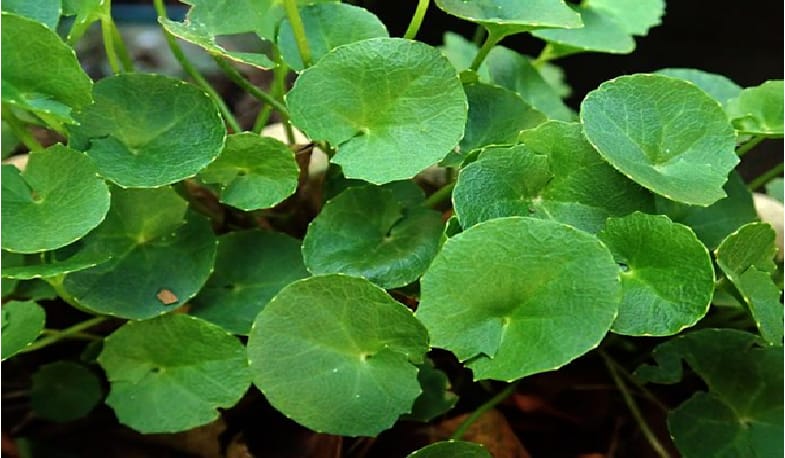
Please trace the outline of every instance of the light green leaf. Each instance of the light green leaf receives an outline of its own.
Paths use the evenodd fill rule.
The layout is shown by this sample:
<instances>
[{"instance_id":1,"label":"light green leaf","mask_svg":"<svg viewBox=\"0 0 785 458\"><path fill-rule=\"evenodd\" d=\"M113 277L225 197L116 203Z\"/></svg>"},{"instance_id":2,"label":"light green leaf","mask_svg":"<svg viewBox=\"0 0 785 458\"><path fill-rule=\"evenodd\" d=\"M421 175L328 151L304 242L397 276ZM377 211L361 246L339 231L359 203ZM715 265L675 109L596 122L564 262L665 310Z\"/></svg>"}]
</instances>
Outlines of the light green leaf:
<instances>
[{"instance_id":1,"label":"light green leaf","mask_svg":"<svg viewBox=\"0 0 785 458\"><path fill-rule=\"evenodd\" d=\"M373 436L390 427L400 415L409 412L420 391L415 364L421 364L428 348L426 331L409 310L367 280L341 275L327 275L298 281L284 288L259 314L249 336L248 355L255 383L274 407L304 426L315 431L348 436Z\"/></svg>"},{"instance_id":2,"label":"light green leaf","mask_svg":"<svg viewBox=\"0 0 785 458\"><path fill-rule=\"evenodd\" d=\"M536 127L547 119L545 115L530 106L516 93L502 87L479 83L464 86L469 105L468 116L464 137L460 143L461 153L465 154L476 148L491 145L516 144L519 133L524 130Z\"/></svg>"},{"instance_id":3,"label":"light green leaf","mask_svg":"<svg viewBox=\"0 0 785 458\"><path fill-rule=\"evenodd\" d=\"M785 192L784 182L782 178L775 178L766 184L765 188L768 195L776 199L780 202L784 202L783 195Z\"/></svg>"},{"instance_id":4,"label":"light green leaf","mask_svg":"<svg viewBox=\"0 0 785 458\"><path fill-rule=\"evenodd\" d=\"M590 7L599 11L607 12L615 17L619 23L629 34L641 36L646 35L649 29L660 24L661 18L665 11L665 4L664 0L638 0L634 1L622 0L586 0L585 4Z\"/></svg>"},{"instance_id":5,"label":"light green leaf","mask_svg":"<svg viewBox=\"0 0 785 458\"><path fill-rule=\"evenodd\" d=\"M57 121L65 123L72 123L71 111L89 104L92 100L91 92L92 82L80 66L73 49L66 45L56 34L41 23L12 14L2 12L2 32L0 36L3 51L1 59L2 75L2 101L43 116L51 117Z\"/></svg>"},{"instance_id":6,"label":"light green leaf","mask_svg":"<svg viewBox=\"0 0 785 458\"><path fill-rule=\"evenodd\" d=\"M215 420L219 415L217 408L234 406L250 385L250 375L243 345L236 338L217 326L196 318L181 314L169 314L152 320L130 321L106 338L98 361L106 372L111 388L106 403L112 407L120 422L142 433L164 433L188 430Z\"/></svg>"},{"instance_id":7,"label":"light green leaf","mask_svg":"<svg viewBox=\"0 0 785 458\"><path fill-rule=\"evenodd\" d=\"M30 301L23 302L15 301L6 302L2 307L2 329L0 333L1 340L0 345L3 361L22 350L34 341L39 335L44 328L45 318L45 311L37 303Z\"/></svg>"},{"instance_id":8,"label":"light green leaf","mask_svg":"<svg viewBox=\"0 0 785 458\"><path fill-rule=\"evenodd\" d=\"M421 43L397 38L374 38L338 47L323 57L317 64L303 72L286 98L292 122L312 139L328 141L339 150L331 160L342 167L346 177L362 179L377 184L413 177L417 173L443 158L461 139L466 121L467 101L455 70L437 49Z\"/></svg>"},{"instance_id":9,"label":"light green leaf","mask_svg":"<svg viewBox=\"0 0 785 458\"><path fill-rule=\"evenodd\" d=\"M470 68L472 62L478 51L477 45L458 34L449 31L444 33L444 45L440 48L444 54L459 73ZM486 59L475 72L481 82L491 82L491 78L488 69Z\"/></svg>"},{"instance_id":10,"label":"light green leaf","mask_svg":"<svg viewBox=\"0 0 785 458\"><path fill-rule=\"evenodd\" d=\"M30 253L60 248L79 239L101 223L109 210L110 196L105 182L96 175L96 168L92 161L83 154L58 144L44 150L31 153L25 171L21 172L12 165L2 165L2 248L13 252Z\"/></svg>"},{"instance_id":11,"label":"light green leaf","mask_svg":"<svg viewBox=\"0 0 785 458\"><path fill-rule=\"evenodd\" d=\"M742 88L731 80L724 76L706 72L697 69L687 68L667 68L656 71L655 73L682 79L693 83L703 90L724 106L729 100L738 96Z\"/></svg>"},{"instance_id":12,"label":"light green leaf","mask_svg":"<svg viewBox=\"0 0 785 458\"><path fill-rule=\"evenodd\" d=\"M783 455L783 351L781 347L764 347L757 336L733 329L704 329L668 340L652 352L658 366L642 366L635 373L640 379L657 383L676 383L682 378L682 359L707 383L708 393L700 391L668 415L669 429L677 447L684 458L721 457L771 457Z\"/></svg>"},{"instance_id":13,"label":"light green leaf","mask_svg":"<svg viewBox=\"0 0 785 458\"><path fill-rule=\"evenodd\" d=\"M390 36L384 24L373 14L362 8L351 5L338 3L321 3L307 6L300 8L300 14L304 25L306 37L313 61L315 62L337 46L352 43L366 39ZM277 42L279 49L284 60L293 70L300 71L304 68L290 23L286 17L282 22L278 31Z\"/></svg>"},{"instance_id":14,"label":"light green leaf","mask_svg":"<svg viewBox=\"0 0 785 458\"><path fill-rule=\"evenodd\" d=\"M32 410L40 417L49 420L60 422L65 422L75 420L85 416L98 404L102 397L103 391L100 381L96 374L86 367L78 363L67 361L58 361L40 367L32 376L32 386L30 394Z\"/></svg>"},{"instance_id":15,"label":"light green leaf","mask_svg":"<svg viewBox=\"0 0 785 458\"><path fill-rule=\"evenodd\" d=\"M621 296L618 268L606 247L592 235L559 223L529 218L511 217L486 221L448 239L421 281L421 300L416 315L428 330L434 347L450 350L473 371L475 379L515 380L531 374L554 370L597 346L609 329L616 316ZM473 285L469 289L459 285Z\"/></svg>"},{"instance_id":16,"label":"light green leaf","mask_svg":"<svg viewBox=\"0 0 785 458\"><path fill-rule=\"evenodd\" d=\"M604 158L616 168L633 180L656 193L678 202L707 206L726 196L722 189L729 173L739 161L735 151L735 133L720 105L711 97L691 83L662 75L641 74L621 77L608 81L587 95L581 105L580 114L586 136Z\"/></svg>"},{"instance_id":17,"label":"light green leaf","mask_svg":"<svg viewBox=\"0 0 785 458\"><path fill-rule=\"evenodd\" d=\"M727 196L708 207L685 205L657 196L655 202L658 213L667 215L674 221L691 227L702 242L710 249L715 249L725 237L743 225L758 220L751 193L737 172L732 172L723 188Z\"/></svg>"},{"instance_id":18,"label":"light green leaf","mask_svg":"<svg viewBox=\"0 0 785 458\"><path fill-rule=\"evenodd\" d=\"M585 51L625 54L632 52L636 46L634 40L614 16L599 10L594 9L588 6L574 6L573 8L581 17L584 27L576 29L552 29L536 30L531 34L550 43L545 52L552 58Z\"/></svg>"},{"instance_id":19,"label":"light green leaf","mask_svg":"<svg viewBox=\"0 0 785 458\"><path fill-rule=\"evenodd\" d=\"M562 98L569 98L572 94L572 89L566 81L566 77L563 69L550 62L543 62L538 69L538 71L541 76L552 89Z\"/></svg>"},{"instance_id":20,"label":"light green leaf","mask_svg":"<svg viewBox=\"0 0 785 458\"><path fill-rule=\"evenodd\" d=\"M218 158L198 174L205 183L216 183L220 185L220 201L237 208L248 211L273 207L295 192L298 182L299 170L292 151L284 144L273 138L261 137L251 131L230 135L227 139L225 147Z\"/></svg>"},{"instance_id":21,"label":"light green leaf","mask_svg":"<svg viewBox=\"0 0 785 458\"><path fill-rule=\"evenodd\" d=\"M501 37L521 32L543 28L578 28L582 26L580 16L574 12L561 0L476 0L472 1L456 0L436 0L436 5L447 13L484 26L491 34Z\"/></svg>"},{"instance_id":22,"label":"light green leaf","mask_svg":"<svg viewBox=\"0 0 785 458\"><path fill-rule=\"evenodd\" d=\"M389 189L373 186L350 188L326 204L311 224L303 241L303 255L306 266L313 274L342 273L366 278L384 288L393 288L403 286L417 279L424 272L439 249L443 226L439 212L419 207L406 208Z\"/></svg>"},{"instance_id":23,"label":"light green leaf","mask_svg":"<svg viewBox=\"0 0 785 458\"><path fill-rule=\"evenodd\" d=\"M93 23L101 19L104 14L108 14L112 5L104 0L63 0L63 15L68 16L75 16L72 26L68 33L67 37L68 43L74 43L81 38Z\"/></svg>"},{"instance_id":24,"label":"light green leaf","mask_svg":"<svg viewBox=\"0 0 785 458\"><path fill-rule=\"evenodd\" d=\"M207 94L197 87L166 76L147 74L122 74L100 80L94 88L95 103L87 107L75 116L80 125L70 127L69 146L87 153L95 162L101 175L123 187L159 187L193 176L216 158L225 144L226 130L217 109Z\"/></svg>"},{"instance_id":25,"label":"light green leaf","mask_svg":"<svg viewBox=\"0 0 785 458\"><path fill-rule=\"evenodd\" d=\"M72 244L55 251L29 255L25 256L24 262L17 265L7 265L3 262L2 271L2 277L15 279L26 280L38 278L48 278L82 270L96 266L110 259L111 253L104 251L95 245L91 245L85 248L82 242L78 241Z\"/></svg>"},{"instance_id":26,"label":"light green leaf","mask_svg":"<svg viewBox=\"0 0 785 458\"><path fill-rule=\"evenodd\" d=\"M492 456L485 447L477 443L457 441L448 441L444 442L437 442L429 445L408 455L407 458L492 458Z\"/></svg>"},{"instance_id":27,"label":"light green leaf","mask_svg":"<svg viewBox=\"0 0 785 458\"><path fill-rule=\"evenodd\" d=\"M270 233L258 231L244 231L225 234L218 238L218 248L214 270L204 287L191 302L190 314L214 323L235 334L247 335L255 318L267 302L285 286L293 281L310 276L303 263L300 248L300 242L282 233Z\"/></svg>"},{"instance_id":28,"label":"light green leaf","mask_svg":"<svg viewBox=\"0 0 785 458\"><path fill-rule=\"evenodd\" d=\"M86 247L93 244L112 255L112 260L92 268L66 275L64 288L80 305L97 313L133 319L150 318L173 310L195 296L204 284L212 270L216 251L216 239L207 220L195 214L186 214L187 203L168 187L153 189L130 189L113 188L111 209L104 223L83 240Z\"/></svg>"},{"instance_id":29,"label":"light green leaf","mask_svg":"<svg viewBox=\"0 0 785 458\"><path fill-rule=\"evenodd\" d=\"M409 420L415 420L423 422L428 422L440 415L450 410L458 401L458 397L454 394L448 391L448 387L449 381L445 373L434 367L432 362L426 358L426 362L418 366L419 371L417 377L421 387L422 393L416 398L412 407L412 413L402 417L402 419Z\"/></svg>"},{"instance_id":30,"label":"light green leaf","mask_svg":"<svg viewBox=\"0 0 785 458\"><path fill-rule=\"evenodd\" d=\"M24 0L3 0L2 5L2 10L6 12L17 14L36 21L42 23L51 30L56 31L62 9L61 0L38 0L34 1ZM5 21L5 16L2 20Z\"/></svg>"},{"instance_id":31,"label":"light green leaf","mask_svg":"<svg viewBox=\"0 0 785 458\"><path fill-rule=\"evenodd\" d=\"M707 313L713 296L715 278L711 258L707 249L687 226L672 222L668 217L660 215L655 216L637 212L622 218L608 218L605 228L596 235L611 251L616 261L621 267L621 277L623 296L618 315L612 326L612 331L618 334L641 336L659 336L676 334L683 329L693 325Z\"/></svg>"},{"instance_id":32,"label":"light green leaf","mask_svg":"<svg viewBox=\"0 0 785 458\"><path fill-rule=\"evenodd\" d=\"M781 346L783 342L783 324L784 320L783 305L780 301L781 292L772 279L772 274L775 270L773 259L777 249L774 242L776 235L771 226L764 223L751 223L743 226L723 240L715 252L717 263L741 294L748 306L762 336L769 343Z\"/></svg>"},{"instance_id":33,"label":"light green leaf","mask_svg":"<svg viewBox=\"0 0 785 458\"><path fill-rule=\"evenodd\" d=\"M740 133L773 138L783 138L783 80L770 80L758 86L746 88L737 97L727 102L727 111L735 127Z\"/></svg>"}]
</instances>

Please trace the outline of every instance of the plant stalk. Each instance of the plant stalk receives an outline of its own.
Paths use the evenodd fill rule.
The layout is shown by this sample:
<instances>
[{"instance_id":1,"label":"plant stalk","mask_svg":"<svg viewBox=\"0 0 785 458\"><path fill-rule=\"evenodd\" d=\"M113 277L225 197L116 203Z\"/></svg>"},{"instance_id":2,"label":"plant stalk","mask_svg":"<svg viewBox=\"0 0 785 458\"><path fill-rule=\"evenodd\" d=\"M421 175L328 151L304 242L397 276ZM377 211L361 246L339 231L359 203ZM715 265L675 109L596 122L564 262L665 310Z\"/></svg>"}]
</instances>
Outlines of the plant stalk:
<instances>
[{"instance_id":1,"label":"plant stalk","mask_svg":"<svg viewBox=\"0 0 785 458\"><path fill-rule=\"evenodd\" d=\"M659 441L656 436L649 427L644 418L627 387L616 369L615 363L604 351L598 351L604 362L614 382L622 395L625 403L632 414L645 438L657 455L663 458L671 458L666 449Z\"/></svg>"},{"instance_id":2,"label":"plant stalk","mask_svg":"<svg viewBox=\"0 0 785 458\"><path fill-rule=\"evenodd\" d=\"M120 32L114 20L110 18L110 22L115 46L119 54L120 62L122 63L124 72L133 72L134 70L133 62Z\"/></svg>"},{"instance_id":3,"label":"plant stalk","mask_svg":"<svg viewBox=\"0 0 785 458\"><path fill-rule=\"evenodd\" d=\"M414 14L408 26L403 38L408 39L414 39L418 32L422 23L428 7L431 0L419 0Z\"/></svg>"},{"instance_id":4,"label":"plant stalk","mask_svg":"<svg viewBox=\"0 0 785 458\"><path fill-rule=\"evenodd\" d=\"M505 388L483 404L468 416L455 431L450 438L450 440L460 440L469 428L478 418L511 395L515 390L517 386L517 383L511 383L505 387Z\"/></svg>"},{"instance_id":5,"label":"plant stalk","mask_svg":"<svg viewBox=\"0 0 785 458\"><path fill-rule=\"evenodd\" d=\"M426 199L422 204L422 206L428 208L432 208L436 206L446 199L449 199L453 190L455 186L455 182L451 182L437 190Z\"/></svg>"},{"instance_id":6,"label":"plant stalk","mask_svg":"<svg viewBox=\"0 0 785 458\"><path fill-rule=\"evenodd\" d=\"M36 341L21 351L24 352L28 352L35 351L57 342L65 338L81 334L84 330L95 326L108 319L107 317L102 316L98 316L76 324L70 327L42 338Z\"/></svg>"},{"instance_id":7,"label":"plant stalk","mask_svg":"<svg viewBox=\"0 0 785 458\"><path fill-rule=\"evenodd\" d=\"M285 80L288 72L288 68L281 58L279 53L275 51L275 56L276 66L273 71L273 81L271 87L271 93L272 97L281 102L285 90ZM264 104L260 110L253 127L253 131L260 132L264 129L268 122L273 109L270 104Z\"/></svg>"},{"instance_id":8,"label":"plant stalk","mask_svg":"<svg viewBox=\"0 0 785 458\"><path fill-rule=\"evenodd\" d=\"M777 177L783 173L784 167L784 163L779 163L779 164L751 181L748 186L749 191L753 191L763 186L773 179Z\"/></svg>"},{"instance_id":9,"label":"plant stalk","mask_svg":"<svg viewBox=\"0 0 785 458\"><path fill-rule=\"evenodd\" d=\"M296 0L284 0L284 5L287 17L292 27L292 29L302 62L306 68L312 66L312 60L310 50L305 33L304 25L301 17L299 13Z\"/></svg>"},{"instance_id":10,"label":"plant stalk","mask_svg":"<svg viewBox=\"0 0 785 458\"><path fill-rule=\"evenodd\" d=\"M245 78L240 72L224 59L218 56L212 56L218 65L231 80L254 97L263 102L268 104L278 111L287 121L289 117L287 108L283 104L267 93L258 88Z\"/></svg>"},{"instance_id":11,"label":"plant stalk","mask_svg":"<svg viewBox=\"0 0 785 458\"><path fill-rule=\"evenodd\" d=\"M488 54L491 50L504 36L489 31L489 32L482 46L473 60L470 67L471 70L477 71Z\"/></svg>"},{"instance_id":12,"label":"plant stalk","mask_svg":"<svg viewBox=\"0 0 785 458\"><path fill-rule=\"evenodd\" d=\"M113 23L111 17L107 11L101 17L100 21L101 23L101 30L104 47L108 62L114 74L120 74L122 71L119 58L117 54L117 50L114 42Z\"/></svg>"},{"instance_id":13,"label":"plant stalk","mask_svg":"<svg viewBox=\"0 0 785 458\"><path fill-rule=\"evenodd\" d=\"M13 113L11 108L4 105L2 111L2 117L5 122L7 122L13 133L31 152L43 150L44 148L25 127L23 122Z\"/></svg>"},{"instance_id":14,"label":"plant stalk","mask_svg":"<svg viewBox=\"0 0 785 458\"><path fill-rule=\"evenodd\" d=\"M241 133L242 129L234 116L221 97L199 72L187 58L182 50L175 40L177 39L162 26L162 31L169 47L172 53L187 74L211 97L221 113L226 123L232 131ZM160 20L162 18L167 19L165 7L162 0L153 0L155 8Z\"/></svg>"},{"instance_id":15,"label":"plant stalk","mask_svg":"<svg viewBox=\"0 0 785 458\"><path fill-rule=\"evenodd\" d=\"M756 136L751 139L745 143L739 146L736 152L739 157L741 157L751 150L765 139L764 137Z\"/></svg>"}]
</instances>

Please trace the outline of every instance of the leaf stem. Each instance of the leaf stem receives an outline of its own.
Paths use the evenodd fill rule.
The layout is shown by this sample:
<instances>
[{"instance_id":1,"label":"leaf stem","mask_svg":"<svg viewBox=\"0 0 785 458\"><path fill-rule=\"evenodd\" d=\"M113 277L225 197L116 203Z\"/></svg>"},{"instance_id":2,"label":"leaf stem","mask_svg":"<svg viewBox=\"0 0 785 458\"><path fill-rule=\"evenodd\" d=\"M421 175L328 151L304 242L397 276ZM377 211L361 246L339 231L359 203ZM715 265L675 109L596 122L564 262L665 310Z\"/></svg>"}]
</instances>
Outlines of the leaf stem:
<instances>
[{"instance_id":1,"label":"leaf stem","mask_svg":"<svg viewBox=\"0 0 785 458\"><path fill-rule=\"evenodd\" d=\"M517 386L517 383L511 383L493 397L479 407L467 417L455 431L450 438L450 440L460 440L469 428L478 418L511 395L515 390Z\"/></svg>"},{"instance_id":2,"label":"leaf stem","mask_svg":"<svg viewBox=\"0 0 785 458\"><path fill-rule=\"evenodd\" d=\"M740 157L744 156L748 152L760 143L766 138L764 137L756 136L751 139L738 147L736 151L737 155Z\"/></svg>"},{"instance_id":3,"label":"leaf stem","mask_svg":"<svg viewBox=\"0 0 785 458\"><path fill-rule=\"evenodd\" d=\"M436 206L446 199L450 198L452 191L455 186L455 182L451 182L437 190L426 199L422 204L422 206L428 208L432 208Z\"/></svg>"},{"instance_id":4,"label":"leaf stem","mask_svg":"<svg viewBox=\"0 0 785 458\"><path fill-rule=\"evenodd\" d=\"M31 152L43 150L44 148L25 127L23 122L15 115L10 107L3 105L2 112L2 117L4 121L6 121L14 134Z\"/></svg>"},{"instance_id":5,"label":"leaf stem","mask_svg":"<svg viewBox=\"0 0 785 458\"><path fill-rule=\"evenodd\" d=\"M283 104L267 93L258 88L249 81L231 64L219 56L214 55L213 58L218 65L233 82L259 100L270 105L275 109L287 120L289 117L287 108Z\"/></svg>"},{"instance_id":6,"label":"leaf stem","mask_svg":"<svg viewBox=\"0 0 785 458\"><path fill-rule=\"evenodd\" d=\"M112 19L107 10L101 17L100 21L101 23L101 30L105 53L110 66L114 74L118 74L122 73L120 62L114 42L114 36L112 28ZM110 3L106 2L108 11Z\"/></svg>"},{"instance_id":7,"label":"leaf stem","mask_svg":"<svg viewBox=\"0 0 785 458\"><path fill-rule=\"evenodd\" d=\"M751 181L748 186L749 191L753 191L763 186L773 179L779 176L783 173L784 167L784 163L779 163L779 164Z\"/></svg>"},{"instance_id":8,"label":"leaf stem","mask_svg":"<svg viewBox=\"0 0 785 458\"><path fill-rule=\"evenodd\" d=\"M134 70L133 62L120 32L114 20L110 18L111 28L115 46L119 54L120 60L123 66L123 71L128 72L133 72Z\"/></svg>"},{"instance_id":9,"label":"leaf stem","mask_svg":"<svg viewBox=\"0 0 785 458\"><path fill-rule=\"evenodd\" d=\"M180 47L177 43L176 39L169 31L162 27L162 31L169 47L173 55L183 68L186 73L211 97L221 113L226 123L232 131L241 133L242 129L234 116L221 97L215 90L189 61ZM159 21L167 18L166 14L166 10L162 0L153 0L156 11L159 17Z\"/></svg>"},{"instance_id":10,"label":"leaf stem","mask_svg":"<svg viewBox=\"0 0 785 458\"><path fill-rule=\"evenodd\" d=\"M68 338L84 340L93 341L98 341L104 338L101 336L85 332L78 332L67 336ZM49 329L42 330L42 334L47 335L59 335L61 332L61 330Z\"/></svg>"},{"instance_id":11,"label":"leaf stem","mask_svg":"<svg viewBox=\"0 0 785 458\"><path fill-rule=\"evenodd\" d=\"M418 4L411 20L403 37L403 38L408 39L414 39L417 34L422 23L428 7L431 0L418 0Z\"/></svg>"},{"instance_id":12,"label":"leaf stem","mask_svg":"<svg viewBox=\"0 0 785 458\"><path fill-rule=\"evenodd\" d=\"M598 351L604 362L614 382L622 395L624 401L637 423L641 431L650 445L657 455L663 458L669 458L670 456L663 446L649 427L627 387L618 372L614 361L603 351Z\"/></svg>"},{"instance_id":13,"label":"leaf stem","mask_svg":"<svg viewBox=\"0 0 785 458\"><path fill-rule=\"evenodd\" d=\"M80 334L86 329L93 327L108 319L108 317L102 316L97 316L82 322L81 322L40 339L34 342L21 351L28 352L35 351L55 343L65 338Z\"/></svg>"},{"instance_id":14,"label":"leaf stem","mask_svg":"<svg viewBox=\"0 0 785 458\"><path fill-rule=\"evenodd\" d=\"M283 61L279 53L275 50L275 56L276 66L273 71L273 81L271 85L271 94L276 100L281 101L285 90L285 80L288 73L288 67ZM253 131L260 132L264 129L268 122L273 109L270 104L264 104L258 114L253 127Z\"/></svg>"},{"instance_id":15,"label":"leaf stem","mask_svg":"<svg viewBox=\"0 0 785 458\"><path fill-rule=\"evenodd\" d=\"M302 62L306 68L312 66L312 60L310 51L305 33L304 25L301 17L299 13L296 0L284 0L284 5L288 19L292 27L292 29Z\"/></svg>"},{"instance_id":16,"label":"leaf stem","mask_svg":"<svg viewBox=\"0 0 785 458\"><path fill-rule=\"evenodd\" d=\"M503 35L489 31L487 36L484 42L471 64L470 69L476 71L477 71L484 60L493 47L503 38Z\"/></svg>"}]
</instances>

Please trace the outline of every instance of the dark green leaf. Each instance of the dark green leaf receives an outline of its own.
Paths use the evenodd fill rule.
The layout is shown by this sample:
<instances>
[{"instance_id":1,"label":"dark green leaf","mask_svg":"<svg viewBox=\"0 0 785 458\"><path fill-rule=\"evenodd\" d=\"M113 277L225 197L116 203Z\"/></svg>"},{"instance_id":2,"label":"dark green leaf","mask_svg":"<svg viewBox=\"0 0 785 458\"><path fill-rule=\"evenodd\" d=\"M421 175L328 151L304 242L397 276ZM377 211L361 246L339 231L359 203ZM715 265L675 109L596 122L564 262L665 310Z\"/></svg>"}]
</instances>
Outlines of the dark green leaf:
<instances>
[{"instance_id":1,"label":"dark green leaf","mask_svg":"<svg viewBox=\"0 0 785 458\"><path fill-rule=\"evenodd\" d=\"M100 380L91 370L80 364L67 361L58 361L41 367L32 375L31 402L32 410L40 417L49 420L60 422L72 421L87 415L102 399L103 391Z\"/></svg>"},{"instance_id":2,"label":"dark green leaf","mask_svg":"<svg viewBox=\"0 0 785 458\"><path fill-rule=\"evenodd\" d=\"M774 138L783 138L783 80L770 80L758 86L744 89L738 96L727 103L727 111L733 122L734 127L741 133Z\"/></svg>"},{"instance_id":3,"label":"dark green leaf","mask_svg":"<svg viewBox=\"0 0 785 458\"><path fill-rule=\"evenodd\" d=\"M407 458L492 458L491 455L484 446L476 443L457 441L449 441L447 442L438 442L429 445L408 455Z\"/></svg>"},{"instance_id":4,"label":"dark green leaf","mask_svg":"<svg viewBox=\"0 0 785 458\"><path fill-rule=\"evenodd\" d=\"M37 303L29 301L28 302L10 301L2 305L2 332L0 332L2 353L2 359L4 360L12 356L22 350L36 339L43 329L45 321L45 312Z\"/></svg>"},{"instance_id":5,"label":"dark green leaf","mask_svg":"<svg viewBox=\"0 0 785 458\"><path fill-rule=\"evenodd\" d=\"M84 248L79 241L53 252L33 254L25 256L23 263L15 265L7 265L3 262L2 273L3 278L9 278L25 280L37 278L47 278L78 271L93 267L109 260L112 255L94 245Z\"/></svg>"},{"instance_id":6,"label":"dark green leaf","mask_svg":"<svg viewBox=\"0 0 785 458\"><path fill-rule=\"evenodd\" d=\"M418 366L419 371L417 377L421 387L422 393L415 399L412 409L412 413L401 417L404 419L415 420L423 422L428 422L452 408L458 400L457 396L448 391L449 381L445 373L434 367L430 360L426 359L425 363Z\"/></svg>"}]
</instances>

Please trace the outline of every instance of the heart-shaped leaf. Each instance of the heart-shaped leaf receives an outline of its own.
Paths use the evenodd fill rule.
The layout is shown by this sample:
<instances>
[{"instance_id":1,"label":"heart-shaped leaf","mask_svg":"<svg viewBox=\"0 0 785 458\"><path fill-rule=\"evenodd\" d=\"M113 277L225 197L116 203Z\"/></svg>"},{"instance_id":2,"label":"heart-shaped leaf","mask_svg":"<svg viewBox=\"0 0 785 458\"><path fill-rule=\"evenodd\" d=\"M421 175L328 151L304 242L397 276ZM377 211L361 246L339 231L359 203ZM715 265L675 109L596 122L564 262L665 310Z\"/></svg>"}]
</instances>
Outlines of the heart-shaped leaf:
<instances>
[{"instance_id":1,"label":"heart-shaped leaf","mask_svg":"<svg viewBox=\"0 0 785 458\"><path fill-rule=\"evenodd\" d=\"M612 327L612 332L629 335L672 335L687 327L692 326L707 313L714 291L714 272L709 252L688 227L673 222L665 216L655 216L636 212L628 216L620 218L608 218L605 228L597 235L611 251L616 261L622 268L621 277L623 296L618 315Z\"/></svg>"},{"instance_id":2,"label":"heart-shaped leaf","mask_svg":"<svg viewBox=\"0 0 785 458\"><path fill-rule=\"evenodd\" d=\"M191 429L216 419L219 415L217 408L233 406L243 395L251 382L244 347L236 338L217 326L202 320L182 314L169 314L152 320L130 321L106 338L98 361L106 372L111 388L106 403L112 407L120 422L142 433L166 433Z\"/></svg>"},{"instance_id":3,"label":"heart-shaped leaf","mask_svg":"<svg viewBox=\"0 0 785 458\"><path fill-rule=\"evenodd\" d=\"M318 63L301 74L286 98L292 122L312 139L329 141L338 151L331 161L341 166L346 177L362 179L377 184L409 178L443 158L461 139L466 121L467 104L465 95L455 70L439 50L419 42L395 38L375 38L341 46L324 56Z\"/></svg>"},{"instance_id":4,"label":"heart-shaped leaf","mask_svg":"<svg viewBox=\"0 0 785 458\"><path fill-rule=\"evenodd\" d=\"M34 341L43 330L45 321L45 311L37 303L30 301L21 302L17 301L11 301L2 305L2 327L0 347L2 350L2 359L4 360L12 356L22 350Z\"/></svg>"},{"instance_id":5,"label":"heart-shaped leaf","mask_svg":"<svg viewBox=\"0 0 785 458\"><path fill-rule=\"evenodd\" d=\"M290 418L315 431L348 436L373 436L392 425L400 415L409 412L420 391L415 364L422 363L428 347L426 331L409 310L367 280L341 275L328 275L300 280L284 288L260 313L253 326L248 341L248 355L255 385L261 390L272 405Z\"/></svg>"},{"instance_id":6,"label":"heart-shaped leaf","mask_svg":"<svg viewBox=\"0 0 785 458\"><path fill-rule=\"evenodd\" d=\"M269 233L258 231L245 231L225 234L218 238L218 247L214 271L201 291L191 302L190 314L214 323L235 334L247 335L255 318L266 303L285 286L293 281L310 276L303 263L299 241L281 233Z\"/></svg>"},{"instance_id":7,"label":"heart-shaped leaf","mask_svg":"<svg viewBox=\"0 0 785 458\"><path fill-rule=\"evenodd\" d=\"M245 132L228 136L224 149L219 157L200 173L199 177L206 183L216 183L220 185L220 201L246 211L269 208L282 201L295 192L298 183L299 169L292 152L287 146L276 139L265 137L249 132Z\"/></svg>"},{"instance_id":8,"label":"heart-shaped leaf","mask_svg":"<svg viewBox=\"0 0 785 458\"><path fill-rule=\"evenodd\" d=\"M770 80L758 86L744 89L738 96L727 103L727 111L733 122L734 127L741 133L774 138L783 138L783 93L784 89L782 80Z\"/></svg>"},{"instance_id":9,"label":"heart-shaped leaf","mask_svg":"<svg viewBox=\"0 0 785 458\"><path fill-rule=\"evenodd\" d=\"M725 196L722 187L729 173L739 161L735 151L735 133L723 109L714 99L691 83L663 75L640 74L616 78L604 83L597 89L588 94L582 103L580 114L586 136L604 158L616 168L633 180L656 193L678 202L708 206Z\"/></svg>"},{"instance_id":10,"label":"heart-shaped leaf","mask_svg":"<svg viewBox=\"0 0 785 458\"><path fill-rule=\"evenodd\" d=\"M374 186L349 188L325 205L320 213L310 225L303 241L303 255L306 266L313 274L342 273L363 277L384 288L393 288L403 286L417 279L424 272L439 249L443 226L440 213L421 207L407 207L397 199L391 190Z\"/></svg>"},{"instance_id":11,"label":"heart-shaped leaf","mask_svg":"<svg viewBox=\"0 0 785 458\"><path fill-rule=\"evenodd\" d=\"M607 248L592 235L559 223L531 218L510 217L491 220L474 226L447 240L421 281L421 299L416 316L427 327L434 347L449 349L473 371L475 379L515 380L528 375L556 369L595 347L608 331L617 314L621 293L618 268ZM471 288L456 287L470 284Z\"/></svg>"},{"instance_id":12,"label":"heart-shaped leaf","mask_svg":"<svg viewBox=\"0 0 785 458\"><path fill-rule=\"evenodd\" d=\"M30 253L59 248L78 240L101 223L109 210L110 196L106 183L96 175L95 165L87 156L61 145L56 145L44 150L31 153L24 173L11 165L2 165L2 248L13 252Z\"/></svg>"},{"instance_id":13,"label":"heart-shaped leaf","mask_svg":"<svg viewBox=\"0 0 785 458\"><path fill-rule=\"evenodd\" d=\"M93 92L95 103L85 108L74 117L80 125L70 127L69 146L87 153L95 162L101 175L123 187L156 187L170 184L195 175L217 157L224 145L226 130L216 107L207 94L197 87L172 78L149 74L123 74L102 79L95 86Z\"/></svg>"}]
</instances>

